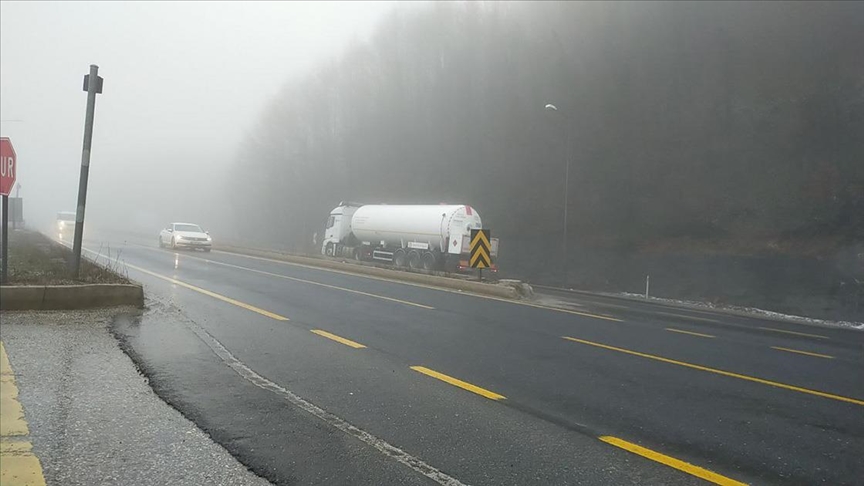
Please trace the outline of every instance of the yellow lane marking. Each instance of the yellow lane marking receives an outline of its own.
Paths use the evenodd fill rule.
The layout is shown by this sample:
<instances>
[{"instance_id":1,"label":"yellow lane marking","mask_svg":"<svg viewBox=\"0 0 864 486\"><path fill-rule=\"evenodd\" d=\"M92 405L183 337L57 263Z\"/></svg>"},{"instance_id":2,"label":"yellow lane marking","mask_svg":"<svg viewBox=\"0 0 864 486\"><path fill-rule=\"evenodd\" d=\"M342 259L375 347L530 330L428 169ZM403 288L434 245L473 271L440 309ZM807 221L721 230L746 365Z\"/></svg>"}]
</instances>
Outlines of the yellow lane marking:
<instances>
[{"instance_id":1,"label":"yellow lane marking","mask_svg":"<svg viewBox=\"0 0 864 486\"><path fill-rule=\"evenodd\" d=\"M722 322L717 320L699 317L688 315L677 314L673 313L659 312L655 311L654 314L664 315L668 316L672 316L682 318L695 320L708 322L717 323Z\"/></svg>"},{"instance_id":2,"label":"yellow lane marking","mask_svg":"<svg viewBox=\"0 0 864 486\"><path fill-rule=\"evenodd\" d=\"M834 359L833 356L815 353L797 350L788 348L771 346L773 347L770 348L774 349L793 353L822 358L830 359Z\"/></svg>"},{"instance_id":3,"label":"yellow lane marking","mask_svg":"<svg viewBox=\"0 0 864 486\"><path fill-rule=\"evenodd\" d=\"M375 294L360 291L332 285L269 272L218 261L211 260L198 257L184 255L184 257L233 268L244 270L251 272L279 278L290 280L342 291L371 297L412 306L418 307L431 310L433 307L417 303Z\"/></svg>"},{"instance_id":4,"label":"yellow lane marking","mask_svg":"<svg viewBox=\"0 0 864 486\"><path fill-rule=\"evenodd\" d=\"M311 332L321 336L343 344L356 349L365 348L367 347L361 344L325 331L321 330L311 330Z\"/></svg>"},{"instance_id":5,"label":"yellow lane marking","mask_svg":"<svg viewBox=\"0 0 864 486\"><path fill-rule=\"evenodd\" d=\"M472 392L493 400L502 400L506 398L504 396L485 389L427 368L420 366L411 366L410 368L415 371L440 380L455 386Z\"/></svg>"},{"instance_id":6,"label":"yellow lane marking","mask_svg":"<svg viewBox=\"0 0 864 486\"><path fill-rule=\"evenodd\" d=\"M700 333L672 328L665 328L665 330L673 332L679 333L696 336L708 338L715 338L716 336Z\"/></svg>"},{"instance_id":7,"label":"yellow lane marking","mask_svg":"<svg viewBox=\"0 0 864 486\"><path fill-rule=\"evenodd\" d=\"M173 278L161 275L131 264L126 263L126 266L152 276L169 282L174 284L203 294L234 305L280 321L288 321L288 318L245 303L187 283L177 280Z\"/></svg>"},{"instance_id":8,"label":"yellow lane marking","mask_svg":"<svg viewBox=\"0 0 864 486\"><path fill-rule=\"evenodd\" d=\"M3 345L0 341L0 375L11 375L12 373L11 365L9 361L5 351L5 347Z\"/></svg>"},{"instance_id":9,"label":"yellow lane marking","mask_svg":"<svg viewBox=\"0 0 864 486\"><path fill-rule=\"evenodd\" d=\"M18 393L15 377L7 356L4 345L0 341L0 484L11 486L45 486L45 481L40 461L32 452L32 445L27 439L29 431L24 415L23 409L17 399Z\"/></svg>"},{"instance_id":10,"label":"yellow lane marking","mask_svg":"<svg viewBox=\"0 0 864 486\"><path fill-rule=\"evenodd\" d=\"M726 371L680 361L602 344L566 336L562 336L563 339L601 348L650 359L717 374L766 385L812 395L864 406L864 400L841 396L763 379Z\"/></svg>"},{"instance_id":11,"label":"yellow lane marking","mask_svg":"<svg viewBox=\"0 0 864 486\"><path fill-rule=\"evenodd\" d=\"M32 453L30 443L25 442L6 450L0 451L0 480L4 486L45 486L45 481L40 461L38 457Z\"/></svg>"},{"instance_id":12,"label":"yellow lane marking","mask_svg":"<svg viewBox=\"0 0 864 486\"><path fill-rule=\"evenodd\" d=\"M651 460L679 470L712 483L723 486L746 486L746 484L721 475L700 467L638 445L612 436L602 436L598 438L602 441Z\"/></svg>"},{"instance_id":13,"label":"yellow lane marking","mask_svg":"<svg viewBox=\"0 0 864 486\"><path fill-rule=\"evenodd\" d=\"M32 451L32 444L28 441L8 441L5 437L2 439L0 439L0 454L18 454L27 453Z\"/></svg>"},{"instance_id":14,"label":"yellow lane marking","mask_svg":"<svg viewBox=\"0 0 864 486\"><path fill-rule=\"evenodd\" d=\"M444 292L503 302L511 304L538 308L558 312L566 313L599 319L617 322L623 322L622 319L601 315L563 309L542 305L516 301L507 299L447 289L421 284L411 282L399 281L368 275L333 269L274 259L218 250L214 250L215 253L224 254L239 257L271 262L281 264L346 275L374 280L411 286Z\"/></svg>"},{"instance_id":15,"label":"yellow lane marking","mask_svg":"<svg viewBox=\"0 0 864 486\"><path fill-rule=\"evenodd\" d=\"M24 416L23 408L18 400L18 389L16 384L14 375L2 342L0 342L0 436L4 437L25 436L29 434L27 423Z\"/></svg>"},{"instance_id":16,"label":"yellow lane marking","mask_svg":"<svg viewBox=\"0 0 864 486\"><path fill-rule=\"evenodd\" d=\"M802 336L815 338L822 339L829 339L829 337L818 335L798 332L778 329L765 327L758 327L759 329L788 334Z\"/></svg>"}]
</instances>

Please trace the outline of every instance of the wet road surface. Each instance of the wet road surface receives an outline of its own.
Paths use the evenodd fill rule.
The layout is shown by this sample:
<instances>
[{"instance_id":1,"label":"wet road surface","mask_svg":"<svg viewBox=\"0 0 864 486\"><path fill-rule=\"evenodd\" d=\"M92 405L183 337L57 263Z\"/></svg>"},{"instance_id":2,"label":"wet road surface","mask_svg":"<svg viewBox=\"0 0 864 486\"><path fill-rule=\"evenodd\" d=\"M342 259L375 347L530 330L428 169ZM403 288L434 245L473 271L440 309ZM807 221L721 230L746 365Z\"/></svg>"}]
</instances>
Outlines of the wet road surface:
<instances>
[{"instance_id":1,"label":"wet road surface","mask_svg":"<svg viewBox=\"0 0 864 486\"><path fill-rule=\"evenodd\" d=\"M143 318L118 320L114 330L150 379L155 390L257 473L278 484L703 484L859 484L864 474L864 333L732 316L708 312L567 296L566 308L519 304L233 254L162 250L153 242L106 239L86 241L85 247L107 253L145 287L151 306Z\"/></svg>"},{"instance_id":2,"label":"wet road surface","mask_svg":"<svg viewBox=\"0 0 864 486\"><path fill-rule=\"evenodd\" d=\"M48 485L77 486L110 485L137 486L163 485L266 486L268 482L252 473L199 429L156 396L130 360L121 350L108 328L116 314L124 312L138 313L137 309L110 308L106 309L74 311L3 311L0 335L17 379L19 390L18 398L23 406L33 452L39 459ZM40 484L36 482L20 482L3 475L0 481L3 485ZM0 413L9 413L5 401L0 407ZM3 450L8 444L4 436Z\"/></svg>"}]
</instances>

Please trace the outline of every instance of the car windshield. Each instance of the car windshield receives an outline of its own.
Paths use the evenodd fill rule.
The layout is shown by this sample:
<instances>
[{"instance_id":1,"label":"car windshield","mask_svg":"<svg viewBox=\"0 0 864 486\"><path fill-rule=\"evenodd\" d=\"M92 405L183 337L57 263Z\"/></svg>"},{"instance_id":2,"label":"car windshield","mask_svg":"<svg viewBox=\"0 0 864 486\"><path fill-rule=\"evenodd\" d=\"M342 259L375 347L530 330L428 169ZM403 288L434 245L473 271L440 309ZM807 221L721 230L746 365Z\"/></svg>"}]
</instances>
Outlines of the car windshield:
<instances>
[{"instance_id":1,"label":"car windshield","mask_svg":"<svg viewBox=\"0 0 864 486\"><path fill-rule=\"evenodd\" d=\"M174 231L195 232L204 232L198 225L190 224L174 224Z\"/></svg>"}]
</instances>

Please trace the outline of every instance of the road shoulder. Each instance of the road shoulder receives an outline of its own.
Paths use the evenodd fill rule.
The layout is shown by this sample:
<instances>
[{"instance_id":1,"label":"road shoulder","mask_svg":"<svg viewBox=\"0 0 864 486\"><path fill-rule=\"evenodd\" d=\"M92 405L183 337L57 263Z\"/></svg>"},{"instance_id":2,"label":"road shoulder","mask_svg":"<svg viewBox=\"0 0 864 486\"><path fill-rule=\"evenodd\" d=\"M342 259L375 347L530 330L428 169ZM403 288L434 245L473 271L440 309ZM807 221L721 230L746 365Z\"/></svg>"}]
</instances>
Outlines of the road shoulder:
<instances>
[{"instance_id":1,"label":"road shoulder","mask_svg":"<svg viewBox=\"0 0 864 486\"><path fill-rule=\"evenodd\" d=\"M10 364L2 341L0 341L0 483L9 486L42 486L46 484L39 458L32 451L32 445L29 439L29 429L22 406L18 400L18 390L13 369Z\"/></svg>"},{"instance_id":2,"label":"road shoulder","mask_svg":"<svg viewBox=\"0 0 864 486\"><path fill-rule=\"evenodd\" d=\"M111 320L118 312L137 312L134 308L68 312L3 312L3 343L18 377L19 399L27 412L33 451L41 460L47 484L81 485L106 484L140 485L151 484L196 485L200 484L265 485L269 483L250 472L191 422L156 396L129 358L122 351L108 329Z\"/></svg>"}]
</instances>

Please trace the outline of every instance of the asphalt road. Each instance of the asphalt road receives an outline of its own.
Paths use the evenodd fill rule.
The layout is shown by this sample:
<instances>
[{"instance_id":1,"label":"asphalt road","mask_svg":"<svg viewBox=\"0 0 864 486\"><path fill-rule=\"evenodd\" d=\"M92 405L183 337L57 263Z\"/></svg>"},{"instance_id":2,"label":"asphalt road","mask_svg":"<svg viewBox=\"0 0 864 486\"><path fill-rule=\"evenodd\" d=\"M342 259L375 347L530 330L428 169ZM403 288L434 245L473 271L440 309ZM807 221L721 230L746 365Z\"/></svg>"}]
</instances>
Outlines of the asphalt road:
<instances>
[{"instance_id":1,"label":"asphalt road","mask_svg":"<svg viewBox=\"0 0 864 486\"><path fill-rule=\"evenodd\" d=\"M160 395L258 474L277 484L486 484L673 484L864 484L864 332L815 327L639 303L562 294L544 297L540 304L515 303L225 253L174 252L157 248L154 241L88 240L84 247L99 250L146 287L150 307L142 318L131 317L115 323L115 332Z\"/></svg>"},{"instance_id":2,"label":"asphalt road","mask_svg":"<svg viewBox=\"0 0 864 486\"><path fill-rule=\"evenodd\" d=\"M23 406L33 452L39 459L47 485L78 486L110 485L135 486L169 485L176 486L265 486L269 483L251 473L197 427L163 402L120 349L108 329L114 315L124 309L111 308L85 311L2 312L2 340L15 374L18 387L18 400ZM6 486L23 485L3 474L0 483ZM5 436L0 463L7 461ZM7 403L2 401L0 413L8 414ZM4 375L2 384L4 391L7 383Z\"/></svg>"}]
</instances>

